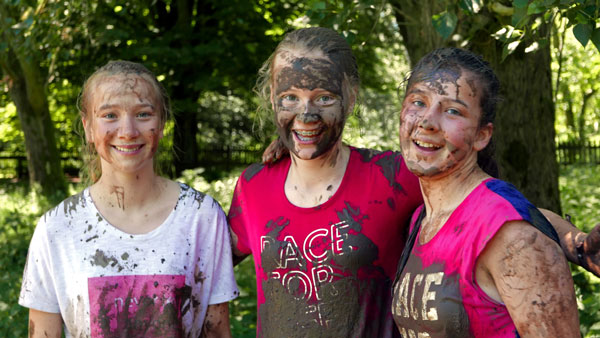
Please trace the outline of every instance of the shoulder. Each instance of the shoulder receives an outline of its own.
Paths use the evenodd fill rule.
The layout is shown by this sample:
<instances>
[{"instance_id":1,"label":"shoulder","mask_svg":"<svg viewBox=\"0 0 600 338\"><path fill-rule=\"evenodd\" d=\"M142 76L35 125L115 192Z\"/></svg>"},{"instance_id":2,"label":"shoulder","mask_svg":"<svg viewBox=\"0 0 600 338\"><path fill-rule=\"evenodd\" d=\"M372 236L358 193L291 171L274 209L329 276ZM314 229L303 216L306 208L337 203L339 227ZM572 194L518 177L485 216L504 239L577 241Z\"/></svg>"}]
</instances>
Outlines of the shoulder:
<instances>
[{"instance_id":1,"label":"shoulder","mask_svg":"<svg viewBox=\"0 0 600 338\"><path fill-rule=\"evenodd\" d=\"M40 220L50 224L54 221L62 221L66 218L75 220L79 218L81 214L86 212L90 202L86 197L88 187L86 189L77 194L71 196L67 198L51 209L44 213Z\"/></svg>"},{"instance_id":2,"label":"shoulder","mask_svg":"<svg viewBox=\"0 0 600 338\"><path fill-rule=\"evenodd\" d=\"M211 196L203 192L199 191L192 187L184 183L177 182L180 187L180 191L177 203L176 208L179 208L179 206L187 207L187 210L214 210L218 211L223 209L222 208L218 201Z\"/></svg>"},{"instance_id":3,"label":"shoulder","mask_svg":"<svg viewBox=\"0 0 600 338\"><path fill-rule=\"evenodd\" d=\"M277 176L287 174L287 169L291 161L289 155L278 160L277 162L268 164L260 163L256 163L252 164L245 169L241 174L238 180L241 184L248 184L253 183L259 181L266 181L268 182L272 180L272 178Z\"/></svg>"},{"instance_id":4,"label":"shoulder","mask_svg":"<svg viewBox=\"0 0 600 338\"><path fill-rule=\"evenodd\" d=\"M547 236L527 222L522 221L511 221L504 224L492 238L481 255L479 259L485 269L489 270L494 276L505 275L506 271L516 271L516 267L521 267L534 270L534 266L552 266L556 264L564 263L564 257L560 248L557 243L553 241Z\"/></svg>"},{"instance_id":5,"label":"shoulder","mask_svg":"<svg viewBox=\"0 0 600 338\"><path fill-rule=\"evenodd\" d=\"M558 236L552 226L539 210L514 186L507 182L497 179L492 179L484 183L489 193L483 198L477 198L484 207L479 209L482 213L485 210L495 210L490 216L497 215L501 217L504 216L506 220L515 220L522 219L527 223L540 231L554 241L558 242ZM509 217L510 213L515 215Z\"/></svg>"}]
</instances>

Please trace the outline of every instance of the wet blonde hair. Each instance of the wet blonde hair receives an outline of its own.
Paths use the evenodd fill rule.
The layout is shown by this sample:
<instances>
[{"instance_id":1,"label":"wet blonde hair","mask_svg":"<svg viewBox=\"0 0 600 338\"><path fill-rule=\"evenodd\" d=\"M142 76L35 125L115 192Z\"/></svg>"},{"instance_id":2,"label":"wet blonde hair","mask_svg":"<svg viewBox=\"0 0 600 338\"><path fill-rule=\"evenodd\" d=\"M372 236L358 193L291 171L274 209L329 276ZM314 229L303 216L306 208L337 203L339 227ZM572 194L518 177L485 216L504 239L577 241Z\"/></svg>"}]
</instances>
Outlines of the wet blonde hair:
<instances>
[{"instance_id":1,"label":"wet blonde hair","mask_svg":"<svg viewBox=\"0 0 600 338\"><path fill-rule=\"evenodd\" d=\"M158 104L160 127L164 128L166 122L170 120L172 115L169 98L164 88L153 73L141 64L133 62L120 60L116 61L110 61L105 65L95 71L85 82L79 95L77 104L81 118L91 122L92 106L94 91L97 87L99 83L113 76L126 76L131 75L136 76L144 80L149 86L153 93L153 97ZM87 175L84 174L86 183L93 183L97 182L101 175L100 157L97 152L93 143L88 142L84 140L83 154L84 164L87 169ZM154 161L155 172L160 172L158 162Z\"/></svg>"}]
</instances>

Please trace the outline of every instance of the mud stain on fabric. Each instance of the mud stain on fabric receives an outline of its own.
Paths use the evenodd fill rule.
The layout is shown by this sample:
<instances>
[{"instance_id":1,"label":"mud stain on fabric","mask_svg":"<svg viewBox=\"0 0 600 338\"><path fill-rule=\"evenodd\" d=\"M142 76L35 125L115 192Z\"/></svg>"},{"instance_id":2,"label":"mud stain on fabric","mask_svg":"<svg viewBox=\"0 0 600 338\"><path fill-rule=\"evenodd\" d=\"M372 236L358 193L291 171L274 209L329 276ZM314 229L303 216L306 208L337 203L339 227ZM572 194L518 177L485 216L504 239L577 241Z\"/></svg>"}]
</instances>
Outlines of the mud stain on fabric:
<instances>
[{"instance_id":1,"label":"mud stain on fabric","mask_svg":"<svg viewBox=\"0 0 600 338\"><path fill-rule=\"evenodd\" d=\"M260 163L255 163L251 165L244 171L243 177L247 182L249 181L264 168L264 164Z\"/></svg>"}]
</instances>

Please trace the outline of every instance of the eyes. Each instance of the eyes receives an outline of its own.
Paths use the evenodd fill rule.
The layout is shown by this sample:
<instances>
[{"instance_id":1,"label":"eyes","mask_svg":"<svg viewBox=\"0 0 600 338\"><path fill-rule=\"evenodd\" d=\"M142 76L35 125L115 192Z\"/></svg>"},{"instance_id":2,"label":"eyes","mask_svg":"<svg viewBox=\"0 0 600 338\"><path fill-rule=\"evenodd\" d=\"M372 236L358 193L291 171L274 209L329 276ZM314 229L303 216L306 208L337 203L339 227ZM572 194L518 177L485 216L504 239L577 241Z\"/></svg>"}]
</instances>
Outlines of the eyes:
<instances>
[{"instance_id":1,"label":"eyes","mask_svg":"<svg viewBox=\"0 0 600 338\"><path fill-rule=\"evenodd\" d=\"M457 116L461 116L463 115L461 111L461 109L446 105L445 103L440 103L442 106L443 112L447 113L448 115ZM409 97L408 96L407 101L409 101L409 104L419 109L422 109L427 108L427 103L423 100L419 98L413 98Z\"/></svg>"},{"instance_id":2,"label":"eyes","mask_svg":"<svg viewBox=\"0 0 600 338\"><path fill-rule=\"evenodd\" d=\"M107 120L114 120L118 119L120 115L120 111L109 111L105 112L101 112L99 116L99 117L104 119ZM135 113L135 118L139 120L147 120L155 116L154 112L150 111L142 111Z\"/></svg>"},{"instance_id":3,"label":"eyes","mask_svg":"<svg viewBox=\"0 0 600 338\"><path fill-rule=\"evenodd\" d=\"M321 106L329 106L337 102L337 97L332 94L320 94L311 99L314 104ZM297 95L293 94L285 94L280 96L282 107L293 107L300 103L300 99Z\"/></svg>"}]
</instances>

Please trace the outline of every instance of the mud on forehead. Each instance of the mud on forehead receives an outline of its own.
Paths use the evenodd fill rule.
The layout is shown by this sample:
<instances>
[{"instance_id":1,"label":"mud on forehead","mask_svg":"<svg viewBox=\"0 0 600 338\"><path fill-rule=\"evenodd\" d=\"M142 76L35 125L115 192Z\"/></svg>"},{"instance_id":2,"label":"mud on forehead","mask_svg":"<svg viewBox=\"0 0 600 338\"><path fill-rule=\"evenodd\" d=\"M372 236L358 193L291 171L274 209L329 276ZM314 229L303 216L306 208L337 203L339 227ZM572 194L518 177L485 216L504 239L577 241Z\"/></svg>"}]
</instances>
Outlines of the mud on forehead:
<instances>
[{"instance_id":1,"label":"mud on forehead","mask_svg":"<svg viewBox=\"0 0 600 338\"><path fill-rule=\"evenodd\" d=\"M327 90L339 96L343 96L342 90L342 86L344 75L339 66L327 58L323 57L300 56L285 52L282 52L276 59L274 79L275 89L276 96L292 88L313 90L318 88Z\"/></svg>"},{"instance_id":2,"label":"mud on forehead","mask_svg":"<svg viewBox=\"0 0 600 338\"><path fill-rule=\"evenodd\" d=\"M100 100L103 101L109 100L120 95L134 94L140 103L149 101L155 104L158 100L157 93L155 93L152 85L143 77L137 74L119 74L117 75L110 75L99 77L95 85L94 92L103 95L98 97L94 97L94 101Z\"/></svg>"},{"instance_id":3,"label":"mud on forehead","mask_svg":"<svg viewBox=\"0 0 600 338\"><path fill-rule=\"evenodd\" d=\"M463 77L467 83L471 92L467 95L475 97L477 94L477 79L473 74L457 65L445 65L445 68L438 68L430 70L426 69L423 69L419 71L411 77L411 87L419 83L422 83L440 95L450 95L446 90L445 86L449 84L454 85L456 89L454 95L458 97L461 86L458 82L461 77Z\"/></svg>"}]
</instances>

